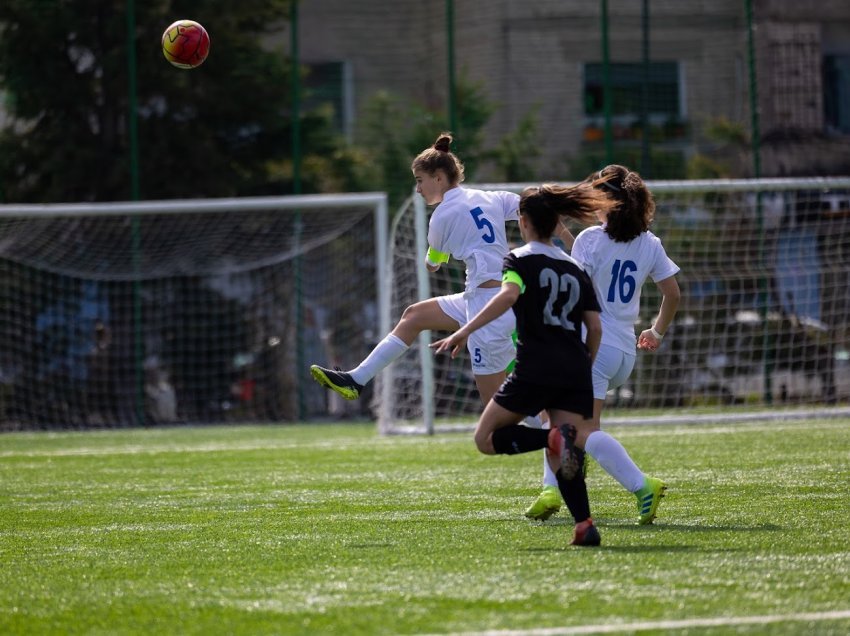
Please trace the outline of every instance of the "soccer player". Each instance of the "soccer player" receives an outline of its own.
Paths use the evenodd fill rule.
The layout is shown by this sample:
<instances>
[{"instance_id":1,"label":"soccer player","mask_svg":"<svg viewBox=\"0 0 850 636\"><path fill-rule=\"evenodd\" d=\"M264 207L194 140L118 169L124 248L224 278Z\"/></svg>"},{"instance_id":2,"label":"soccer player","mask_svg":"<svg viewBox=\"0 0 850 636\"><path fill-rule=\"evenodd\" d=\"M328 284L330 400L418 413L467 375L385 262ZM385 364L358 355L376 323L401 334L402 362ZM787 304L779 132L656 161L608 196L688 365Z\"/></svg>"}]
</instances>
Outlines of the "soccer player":
<instances>
[{"instance_id":1,"label":"soccer player","mask_svg":"<svg viewBox=\"0 0 850 636\"><path fill-rule=\"evenodd\" d=\"M638 523L642 525L652 523L667 486L661 480L647 476L640 470L620 443L600 428L600 419L607 391L619 387L628 379L635 365L636 347L648 351L657 350L677 311L681 292L675 277L680 268L667 256L660 240L649 230L655 211L654 198L639 175L620 165L610 165L586 179L605 191L620 204L613 210L600 209L597 214L600 225L585 229L576 237L570 255L582 265L591 278L601 305L602 339L593 367L593 427L580 432L576 442L607 472L637 497ZM544 520L560 509L561 498L555 476L544 460L544 489L525 514L530 518ZM639 314L641 289L648 276L656 283L662 295L660 309L652 325L635 339L634 326Z\"/></svg>"},{"instance_id":2,"label":"soccer player","mask_svg":"<svg viewBox=\"0 0 850 636\"><path fill-rule=\"evenodd\" d=\"M469 338L512 307L516 318L517 340L516 361L513 371L486 406L479 420L474 437L477 448L484 454L516 454L547 448L559 489L576 522L572 545L591 546L600 545L600 537L591 517L583 469L584 454L578 441L586 436L585 429L592 424L593 404L591 366L602 336L600 309L590 278L575 261L551 241L562 215L584 220L598 210L610 210L618 204L604 192L584 183L571 187L549 184L524 190L520 202L520 231L526 244L513 250L505 259L501 289L478 314L452 335L432 344L436 354L448 350L454 358ZM550 430L532 428L519 424L525 416L536 414L547 410L552 425ZM587 337L582 339L582 325Z\"/></svg>"},{"instance_id":3,"label":"soccer player","mask_svg":"<svg viewBox=\"0 0 850 636\"><path fill-rule=\"evenodd\" d=\"M443 132L433 145L420 153L411 165L417 191L428 205L436 205L429 222L426 268L433 273L452 256L466 264L465 292L420 301L407 307L392 332L381 341L358 366L348 371L311 365L311 375L317 382L350 400L357 399L365 385L409 348L421 331L428 330L455 331L479 311L500 290L502 261L509 251L505 227L506 221L518 221L519 195L504 191L484 191L462 187L465 166L451 150L452 136ZM470 338L468 344L474 377L482 402L486 404L506 377L505 370L515 357L515 347L511 337L516 323L512 312L507 311Z\"/></svg>"}]
</instances>

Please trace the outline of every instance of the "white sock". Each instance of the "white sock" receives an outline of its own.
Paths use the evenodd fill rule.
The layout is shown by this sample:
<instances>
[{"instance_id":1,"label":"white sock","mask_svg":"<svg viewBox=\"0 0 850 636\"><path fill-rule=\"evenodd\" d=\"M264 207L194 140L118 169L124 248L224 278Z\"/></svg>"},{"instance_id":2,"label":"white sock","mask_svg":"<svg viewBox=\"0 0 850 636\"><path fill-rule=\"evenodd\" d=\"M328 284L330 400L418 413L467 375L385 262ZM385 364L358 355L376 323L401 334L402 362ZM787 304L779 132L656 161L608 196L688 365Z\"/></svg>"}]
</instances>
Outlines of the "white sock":
<instances>
[{"instance_id":1,"label":"white sock","mask_svg":"<svg viewBox=\"0 0 850 636\"><path fill-rule=\"evenodd\" d=\"M549 464L548 459L548 449L544 449L543 458L543 465L544 469L543 484L544 487L548 486L552 486L557 487L558 485L557 479Z\"/></svg>"},{"instance_id":2,"label":"white sock","mask_svg":"<svg viewBox=\"0 0 850 636\"><path fill-rule=\"evenodd\" d=\"M546 428L544 421L540 417L538 414L533 416L526 416L523 420L529 427L537 429L541 429Z\"/></svg>"},{"instance_id":3,"label":"white sock","mask_svg":"<svg viewBox=\"0 0 850 636\"><path fill-rule=\"evenodd\" d=\"M604 431L598 430L589 435L585 444L585 450L596 462L628 491L634 493L643 487L645 477L624 448L617 440Z\"/></svg>"},{"instance_id":4,"label":"white sock","mask_svg":"<svg viewBox=\"0 0 850 636\"><path fill-rule=\"evenodd\" d=\"M354 369L349 372L353 380L361 385L365 385L375 377L378 373L403 354L409 347L406 343L396 336L389 334L380 342L375 347L369 355Z\"/></svg>"},{"instance_id":5,"label":"white sock","mask_svg":"<svg viewBox=\"0 0 850 636\"><path fill-rule=\"evenodd\" d=\"M548 462L548 449L543 449L543 465L544 469L543 482L543 487L551 486L558 487L557 479ZM542 425L541 428L546 429L550 429L550 423L548 419L548 412L547 415L547 419L543 420L540 416L534 416L541 420Z\"/></svg>"}]
</instances>

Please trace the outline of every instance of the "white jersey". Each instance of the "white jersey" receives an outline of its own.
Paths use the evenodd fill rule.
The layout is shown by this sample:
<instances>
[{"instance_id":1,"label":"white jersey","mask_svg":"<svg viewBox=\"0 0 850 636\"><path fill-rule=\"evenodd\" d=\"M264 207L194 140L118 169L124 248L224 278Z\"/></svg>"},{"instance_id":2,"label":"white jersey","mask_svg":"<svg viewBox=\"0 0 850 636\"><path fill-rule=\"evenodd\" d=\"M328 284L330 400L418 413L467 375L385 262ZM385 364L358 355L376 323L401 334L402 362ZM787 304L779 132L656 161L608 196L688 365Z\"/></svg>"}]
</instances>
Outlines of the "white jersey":
<instances>
[{"instance_id":1,"label":"white jersey","mask_svg":"<svg viewBox=\"0 0 850 636\"><path fill-rule=\"evenodd\" d=\"M446 192L442 201L435 209L429 222L428 243L430 248L464 262L466 266L466 289L470 290L489 280L501 281L503 260L509 252L505 227L506 220L518 221L519 195L504 191L486 191L456 187Z\"/></svg>"},{"instance_id":2,"label":"white jersey","mask_svg":"<svg viewBox=\"0 0 850 636\"><path fill-rule=\"evenodd\" d=\"M601 343L633 354L636 348L635 324L639 316L641 288L648 277L657 282L675 275L680 269L667 255L659 238L649 231L645 231L629 242L616 242L608 236L602 225L584 229L576 238L570 254L585 268L592 280L600 306L603 332Z\"/></svg>"}]
</instances>

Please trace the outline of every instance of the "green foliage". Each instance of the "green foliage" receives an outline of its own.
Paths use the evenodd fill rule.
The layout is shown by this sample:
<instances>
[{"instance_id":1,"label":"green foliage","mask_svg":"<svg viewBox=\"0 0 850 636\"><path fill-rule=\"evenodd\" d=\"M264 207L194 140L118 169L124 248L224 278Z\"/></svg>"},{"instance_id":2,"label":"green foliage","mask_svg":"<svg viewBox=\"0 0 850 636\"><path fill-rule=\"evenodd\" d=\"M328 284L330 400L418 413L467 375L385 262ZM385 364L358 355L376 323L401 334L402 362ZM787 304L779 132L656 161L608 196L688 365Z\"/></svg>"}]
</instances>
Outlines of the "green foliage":
<instances>
[{"instance_id":1,"label":"green foliage","mask_svg":"<svg viewBox=\"0 0 850 636\"><path fill-rule=\"evenodd\" d=\"M467 179L473 180L481 164L485 154L485 148L484 127L497 109L497 105L487 94L483 82L471 80L466 74L460 74L455 87L456 101L456 115L458 130L454 132L457 138L455 142L455 151L464 163Z\"/></svg>"},{"instance_id":2,"label":"green foliage","mask_svg":"<svg viewBox=\"0 0 850 636\"><path fill-rule=\"evenodd\" d=\"M445 119L417 103L386 91L379 91L366 103L360 123L359 145L370 158L373 166L373 190L387 191L391 209L395 209L412 191L414 185L410 168L412 159L423 149L433 143L439 133L446 129Z\"/></svg>"},{"instance_id":3,"label":"green foliage","mask_svg":"<svg viewBox=\"0 0 850 636\"><path fill-rule=\"evenodd\" d=\"M382 91L375 94L366 104L359 128L360 145L372 160L374 185L371 189L386 191L389 195L391 208L395 209L413 191L413 181L410 169L411 162L418 153L432 145L440 133L449 130L448 115L445 109L434 109L387 91ZM458 131L451 131L455 139L453 150L464 163L466 180L473 180L477 170L488 154L484 149L484 127L496 109L495 103L487 97L482 83L460 76L456 87Z\"/></svg>"},{"instance_id":4,"label":"green foliage","mask_svg":"<svg viewBox=\"0 0 850 636\"><path fill-rule=\"evenodd\" d=\"M750 140L743 123L738 122L734 122L725 117L720 116L712 119L707 122L704 129L704 133L707 138L716 142L726 144L740 148L749 148Z\"/></svg>"},{"instance_id":5,"label":"green foliage","mask_svg":"<svg viewBox=\"0 0 850 636\"><path fill-rule=\"evenodd\" d=\"M650 148L650 159L652 166L652 179L684 179L686 175L686 162L681 151L656 148ZM568 175L568 180L578 180L583 179L593 172L597 171L606 165L604 149L595 144L588 147L569 162ZM615 162L637 170L641 172L642 152L640 145L630 144L615 145L614 152Z\"/></svg>"},{"instance_id":6,"label":"green foliage","mask_svg":"<svg viewBox=\"0 0 850 636\"><path fill-rule=\"evenodd\" d=\"M535 160L541 156L539 128L539 106L536 106L522 118L513 132L507 134L499 141L494 149L486 153L486 157L495 164L497 173L496 179L508 182L528 182L538 179Z\"/></svg>"},{"instance_id":7,"label":"green foliage","mask_svg":"<svg viewBox=\"0 0 850 636\"><path fill-rule=\"evenodd\" d=\"M612 625L626 633L771 634L848 634L847 484L850 479L848 420L824 418L804 421L611 428L637 462L670 485L654 526L636 526L635 499L592 463L587 484L603 546L591 549L567 546L572 528L566 509L545 523L530 522L521 515L539 489L540 454L490 457L476 453L469 434L377 439L373 425L196 427L40 434L4 433L0 467L0 530L5 584L0 587L0 632L7 634L391 634L515 632L550 633L610 633Z\"/></svg>"},{"instance_id":8,"label":"green foliage","mask_svg":"<svg viewBox=\"0 0 850 636\"><path fill-rule=\"evenodd\" d=\"M265 36L280 32L289 11L289 0L211 0L201 3L161 0L157 2L136 2L134 44L136 56L140 178L142 198L203 197L282 193L292 191L292 171L281 168L291 156L290 69L284 51L262 46ZM6 201L41 202L127 199L130 195L129 82L126 3L121 0L82 0L72 3L7 0L0 5L3 36L0 40L0 86L6 92L11 124L0 133L0 188ZM305 113L302 122L302 145L306 154L303 192L320 190L328 180L348 185L357 180L357 156L345 150L339 137L330 133L328 113ZM172 67L163 56L160 45L162 30L175 19L190 16L203 24L211 35L210 58L198 69L183 70ZM322 157L317 166L310 163L310 157Z\"/></svg>"},{"instance_id":9,"label":"green foliage","mask_svg":"<svg viewBox=\"0 0 850 636\"><path fill-rule=\"evenodd\" d=\"M725 163L699 153L697 153L688 158L686 175L688 179L701 179L732 178L730 167Z\"/></svg>"}]
</instances>

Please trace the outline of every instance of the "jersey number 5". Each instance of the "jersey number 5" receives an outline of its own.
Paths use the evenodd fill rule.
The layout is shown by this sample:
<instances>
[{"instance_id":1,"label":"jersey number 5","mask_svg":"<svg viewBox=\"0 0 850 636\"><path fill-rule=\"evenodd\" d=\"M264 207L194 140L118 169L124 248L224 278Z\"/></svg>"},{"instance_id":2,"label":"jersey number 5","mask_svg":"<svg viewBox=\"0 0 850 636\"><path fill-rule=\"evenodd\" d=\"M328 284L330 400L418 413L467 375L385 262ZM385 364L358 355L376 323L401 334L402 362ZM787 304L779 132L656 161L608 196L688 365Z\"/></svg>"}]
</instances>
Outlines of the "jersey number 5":
<instances>
[{"instance_id":1,"label":"jersey number 5","mask_svg":"<svg viewBox=\"0 0 850 636\"><path fill-rule=\"evenodd\" d=\"M553 269L545 268L540 272L539 281L541 289L548 287L549 291L548 298L543 311L543 321L545 325L560 326L568 331L576 331L576 325L568 319L568 315L575 308L580 296L580 289L578 280L570 274L566 273L559 276ZM560 293L562 295L563 303L556 317L555 313L555 305Z\"/></svg>"},{"instance_id":2,"label":"jersey number 5","mask_svg":"<svg viewBox=\"0 0 850 636\"><path fill-rule=\"evenodd\" d=\"M479 206L469 211L478 229L485 230L484 234L481 236L486 243L491 244L495 241L495 232L492 223L484 216L484 212Z\"/></svg>"},{"instance_id":3,"label":"jersey number 5","mask_svg":"<svg viewBox=\"0 0 850 636\"><path fill-rule=\"evenodd\" d=\"M615 302L618 291L621 302L627 303L632 299L637 287L635 279L630 273L637 271L637 266L633 261L629 260L622 261L618 258L612 266L611 277L611 281L607 296L607 302Z\"/></svg>"}]
</instances>

